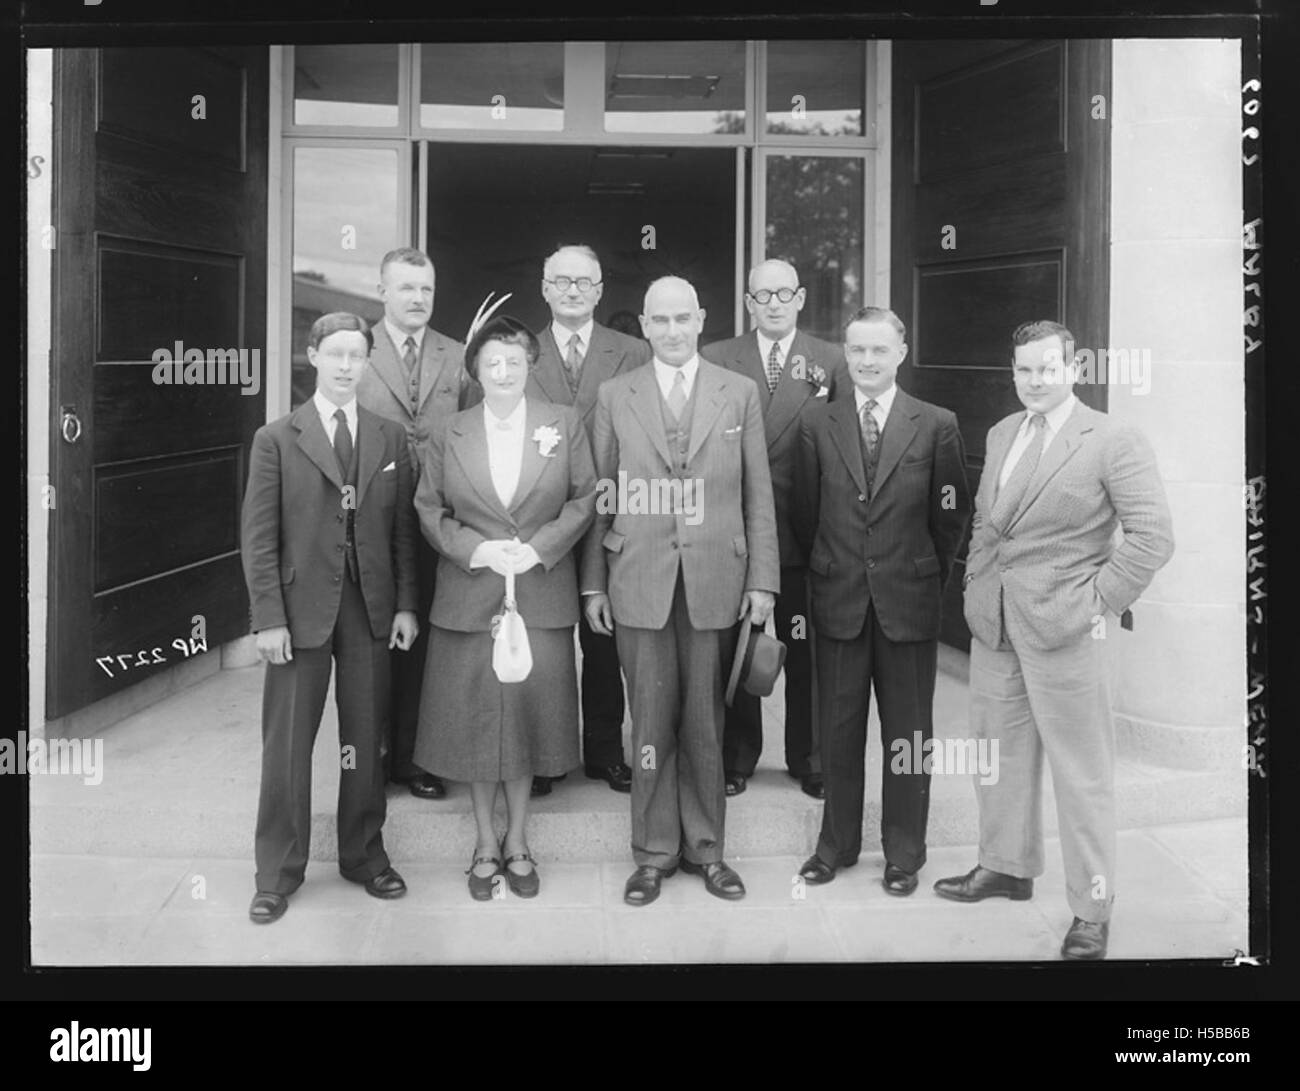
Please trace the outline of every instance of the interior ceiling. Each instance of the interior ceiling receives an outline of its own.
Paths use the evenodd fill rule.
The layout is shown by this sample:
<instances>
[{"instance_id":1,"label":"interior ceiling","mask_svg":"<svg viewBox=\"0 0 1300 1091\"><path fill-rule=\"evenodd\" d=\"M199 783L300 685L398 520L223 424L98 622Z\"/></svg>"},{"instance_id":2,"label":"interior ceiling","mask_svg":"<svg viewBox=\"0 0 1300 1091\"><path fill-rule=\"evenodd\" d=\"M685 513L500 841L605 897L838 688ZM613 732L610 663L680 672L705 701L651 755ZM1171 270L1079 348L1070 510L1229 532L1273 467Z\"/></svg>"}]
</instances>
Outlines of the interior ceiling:
<instances>
[{"instance_id":1,"label":"interior ceiling","mask_svg":"<svg viewBox=\"0 0 1300 1091\"><path fill-rule=\"evenodd\" d=\"M563 43L549 43L465 43L421 46L421 97L424 102L452 105L488 105L496 94L518 107L555 107L563 104ZM744 43L740 42L609 42L606 51L606 94L618 75L720 77L707 99L669 94L607 99L607 108L624 111L738 110L744 106ZM295 96L307 100L396 104L398 80L397 45L302 45L295 49ZM803 42L796 51L789 42L770 61L769 109L788 110L792 94L803 94L809 110L846 109L861 106L862 42Z\"/></svg>"},{"instance_id":2,"label":"interior ceiling","mask_svg":"<svg viewBox=\"0 0 1300 1091\"><path fill-rule=\"evenodd\" d=\"M734 149L658 148L608 148L508 145L445 144L430 146L429 207L446 208L468 203L518 202L525 198L540 209L549 204L601 199L590 191L611 187L620 190L609 199L624 201L637 199L624 191L637 182L648 201L707 203L734 201Z\"/></svg>"}]
</instances>

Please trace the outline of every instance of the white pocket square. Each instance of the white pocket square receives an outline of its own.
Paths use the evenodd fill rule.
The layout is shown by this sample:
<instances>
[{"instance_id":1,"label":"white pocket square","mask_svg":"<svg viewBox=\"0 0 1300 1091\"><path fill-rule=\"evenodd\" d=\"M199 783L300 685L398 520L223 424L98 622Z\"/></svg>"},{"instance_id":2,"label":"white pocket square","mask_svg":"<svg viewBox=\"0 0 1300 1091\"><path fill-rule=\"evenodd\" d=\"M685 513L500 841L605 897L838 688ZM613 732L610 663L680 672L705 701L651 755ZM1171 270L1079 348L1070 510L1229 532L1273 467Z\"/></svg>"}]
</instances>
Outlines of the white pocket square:
<instances>
[{"instance_id":1,"label":"white pocket square","mask_svg":"<svg viewBox=\"0 0 1300 1091\"><path fill-rule=\"evenodd\" d=\"M395 469L395 460L383 468L382 472L386 472L391 471Z\"/></svg>"}]
</instances>

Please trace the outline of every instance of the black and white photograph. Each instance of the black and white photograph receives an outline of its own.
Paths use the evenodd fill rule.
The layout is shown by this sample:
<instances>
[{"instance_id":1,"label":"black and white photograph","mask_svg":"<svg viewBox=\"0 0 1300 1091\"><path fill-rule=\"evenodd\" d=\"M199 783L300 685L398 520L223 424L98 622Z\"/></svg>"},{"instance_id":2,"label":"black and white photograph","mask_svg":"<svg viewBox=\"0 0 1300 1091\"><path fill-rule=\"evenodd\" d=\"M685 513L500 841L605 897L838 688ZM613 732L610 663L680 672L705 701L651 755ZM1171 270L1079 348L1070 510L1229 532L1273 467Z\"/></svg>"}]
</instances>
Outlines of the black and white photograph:
<instances>
[{"instance_id":1,"label":"black and white photograph","mask_svg":"<svg viewBox=\"0 0 1300 1091\"><path fill-rule=\"evenodd\" d=\"M1253 448L1248 376L1262 369L1259 42L1248 23L1107 34L979 32L842 18L837 23L641 23L625 37L559 21L457 36L455 25L302 25L297 36L149 35L26 49L26 566L29 697L25 731L0 756L29 786L30 967L687 967L1119 963L1268 962L1269 896L1251 798L1272 788L1263 660L1268 492Z\"/></svg>"}]
</instances>

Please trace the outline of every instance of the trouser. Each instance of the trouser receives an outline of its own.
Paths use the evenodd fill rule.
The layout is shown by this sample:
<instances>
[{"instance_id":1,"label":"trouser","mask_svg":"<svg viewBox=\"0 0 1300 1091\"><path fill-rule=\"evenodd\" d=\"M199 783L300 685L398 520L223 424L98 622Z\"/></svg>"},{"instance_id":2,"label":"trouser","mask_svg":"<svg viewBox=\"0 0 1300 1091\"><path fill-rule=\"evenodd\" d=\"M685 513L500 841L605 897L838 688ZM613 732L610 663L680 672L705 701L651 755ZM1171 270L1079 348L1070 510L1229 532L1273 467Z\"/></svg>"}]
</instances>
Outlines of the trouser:
<instances>
[{"instance_id":1,"label":"trouser","mask_svg":"<svg viewBox=\"0 0 1300 1091\"><path fill-rule=\"evenodd\" d=\"M359 585L344 577L339 613L329 641L316 648L293 648L293 659L281 665L267 664L264 684L262 769L255 843L257 889L290 895L303 881L310 848L312 755L328 689L332 665L337 665L335 684L341 764L337 814L339 872L349 879L366 882L390 866L381 837L386 811L381 742L388 718L390 689L388 641L374 639Z\"/></svg>"},{"instance_id":2,"label":"trouser","mask_svg":"<svg viewBox=\"0 0 1300 1091\"><path fill-rule=\"evenodd\" d=\"M579 640L583 657L581 684L583 759L586 767L602 768L624 761L622 729L625 712L623 684L616 638L594 633L582 611L579 623Z\"/></svg>"},{"instance_id":3,"label":"trouser","mask_svg":"<svg viewBox=\"0 0 1300 1091\"><path fill-rule=\"evenodd\" d=\"M1051 767L1069 906L1077 918L1094 922L1109 920L1115 889L1116 835L1114 780L1114 736L1102 642L1090 632L1065 647L1047 652L1019 646L993 649L972 638L970 671L971 725L976 738L998 742L997 782L976 784L980 821L979 864L994 871L1023 878L1040 876L1044 870L1041 807L1043 757Z\"/></svg>"},{"instance_id":4,"label":"trouser","mask_svg":"<svg viewBox=\"0 0 1300 1091\"><path fill-rule=\"evenodd\" d=\"M873 604L869 605L862 632L850 641L816 636L820 719L819 730L825 798L817 856L835 868L855 863L861 851L865 780L865 752L870 695L873 683L879 707L883 757L881 839L886 862L913 873L925 865L930 776L925 770L924 753L915 753L918 737L922 748L933 735L933 699L937 667L937 641L893 642L883 633ZM902 762L894 760L904 752L913 760ZM903 749L895 749L896 740L903 740Z\"/></svg>"},{"instance_id":5,"label":"trouser","mask_svg":"<svg viewBox=\"0 0 1300 1091\"><path fill-rule=\"evenodd\" d=\"M676 865L680 856L697 865L721 861L724 851L725 792L722 753L724 664L728 665L735 644L734 629L696 630L691 626L684 588L679 575L667 625L657 630L615 625L619 657L627 676L632 712L632 847L635 863L667 869Z\"/></svg>"}]
</instances>

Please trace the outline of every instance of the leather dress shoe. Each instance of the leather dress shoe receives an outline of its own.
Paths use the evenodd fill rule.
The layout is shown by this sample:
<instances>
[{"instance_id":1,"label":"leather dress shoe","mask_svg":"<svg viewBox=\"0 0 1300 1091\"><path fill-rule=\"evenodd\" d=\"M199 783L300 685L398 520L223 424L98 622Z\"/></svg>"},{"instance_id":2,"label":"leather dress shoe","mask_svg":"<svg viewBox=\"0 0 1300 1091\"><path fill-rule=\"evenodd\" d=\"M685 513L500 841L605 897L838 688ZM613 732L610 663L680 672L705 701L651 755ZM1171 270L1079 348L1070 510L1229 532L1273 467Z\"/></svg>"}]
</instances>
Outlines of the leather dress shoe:
<instances>
[{"instance_id":1,"label":"leather dress shoe","mask_svg":"<svg viewBox=\"0 0 1300 1091\"><path fill-rule=\"evenodd\" d=\"M807 884L820 885L831 882L835 877L837 869L823 860L815 853L800 868L799 875Z\"/></svg>"},{"instance_id":2,"label":"leather dress shoe","mask_svg":"<svg viewBox=\"0 0 1300 1091\"><path fill-rule=\"evenodd\" d=\"M1064 958L1072 960L1102 960L1106 955L1108 939L1108 922L1088 922L1076 917L1066 935L1061 948L1061 953Z\"/></svg>"},{"instance_id":3,"label":"leather dress shoe","mask_svg":"<svg viewBox=\"0 0 1300 1091\"><path fill-rule=\"evenodd\" d=\"M941 879L935 882L933 890L942 897L963 902L977 902L989 897L1004 896L1016 902L1031 899L1033 890L1033 880L1029 878L1018 878L977 866L965 875Z\"/></svg>"},{"instance_id":4,"label":"leather dress shoe","mask_svg":"<svg viewBox=\"0 0 1300 1091\"><path fill-rule=\"evenodd\" d=\"M918 883L917 874L887 863L882 880L882 884L887 893L898 896L908 896L916 890Z\"/></svg>"},{"instance_id":5,"label":"leather dress shoe","mask_svg":"<svg viewBox=\"0 0 1300 1091\"><path fill-rule=\"evenodd\" d=\"M737 900L743 898L746 893L744 885L738 874L724 862L720 861L704 864L695 864L683 858L681 862L681 869L689 874L699 875L704 879L706 890L714 896L728 900Z\"/></svg>"},{"instance_id":6,"label":"leather dress shoe","mask_svg":"<svg viewBox=\"0 0 1300 1091\"><path fill-rule=\"evenodd\" d=\"M413 776L407 781L410 793L417 798L432 800L446 798L446 788L441 779L435 775L426 773L421 773Z\"/></svg>"},{"instance_id":7,"label":"leather dress shoe","mask_svg":"<svg viewBox=\"0 0 1300 1091\"><path fill-rule=\"evenodd\" d=\"M590 779L600 779L605 781L612 790L624 793L630 793L632 789L632 773L630 767L621 761L605 766L585 766L585 775Z\"/></svg>"},{"instance_id":8,"label":"leather dress shoe","mask_svg":"<svg viewBox=\"0 0 1300 1091\"><path fill-rule=\"evenodd\" d=\"M374 897L384 899L394 899L403 896L407 891L406 884L398 872L390 866L385 869L371 879L363 881L366 892Z\"/></svg>"},{"instance_id":9,"label":"leather dress shoe","mask_svg":"<svg viewBox=\"0 0 1300 1091\"><path fill-rule=\"evenodd\" d=\"M530 792L530 796L534 798L550 795L552 791L552 778L545 776L533 776Z\"/></svg>"},{"instance_id":10,"label":"leather dress shoe","mask_svg":"<svg viewBox=\"0 0 1300 1091\"><path fill-rule=\"evenodd\" d=\"M288 904L288 899L286 895L273 892L257 891L254 896L250 905L249 916L254 923L263 924L273 923L282 917L287 910Z\"/></svg>"},{"instance_id":11,"label":"leather dress shoe","mask_svg":"<svg viewBox=\"0 0 1300 1091\"><path fill-rule=\"evenodd\" d=\"M725 778L725 792L726 796L731 797L741 794L746 790L748 777L738 774L728 774Z\"/></svg>"},{"instance_id":12,"label":"leather dress shoe","mask_svg":"<svg viewBox=\"0 0 1300 1091\"><path fill-rule=\"evenodd\" d=\"M627 904L635 906L645 906L656 900L660 894L661 882L675 874L677 868L662 869L648 865L638 867L625 885L624 900Z\"/></svg>"}]
</instances>

